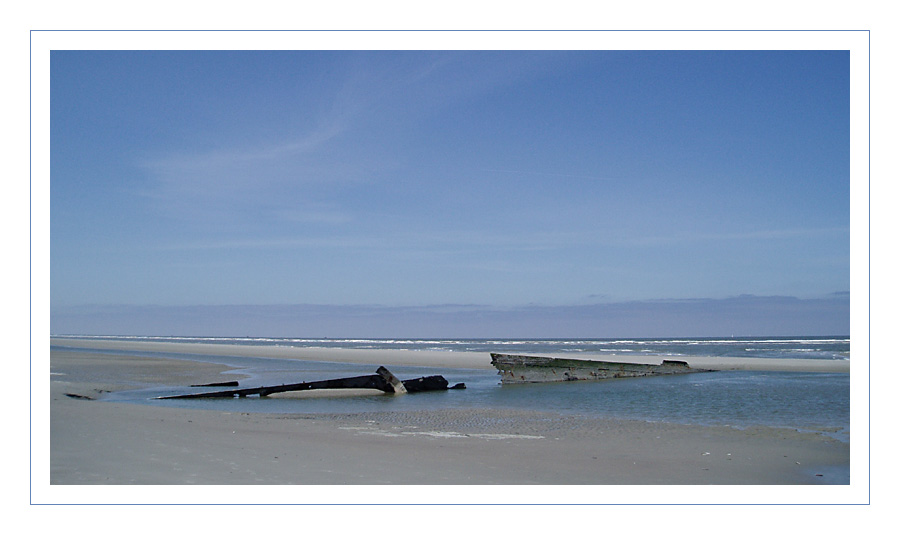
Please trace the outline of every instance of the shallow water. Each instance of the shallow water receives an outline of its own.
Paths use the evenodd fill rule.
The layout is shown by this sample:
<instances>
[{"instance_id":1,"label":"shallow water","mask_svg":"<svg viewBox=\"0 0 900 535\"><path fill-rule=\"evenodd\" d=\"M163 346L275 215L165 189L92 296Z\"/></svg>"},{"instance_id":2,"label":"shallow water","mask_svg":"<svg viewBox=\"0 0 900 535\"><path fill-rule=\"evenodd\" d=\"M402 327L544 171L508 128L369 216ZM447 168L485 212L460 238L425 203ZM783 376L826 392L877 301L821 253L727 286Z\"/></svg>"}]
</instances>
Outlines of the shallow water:
<instances>
[{"instance_id":1,"label":"shallow water","mask_svg":"<svg viewBox=\"0 0 900 535\"><path fill-rule=\"evenodd\" d=\"M758 425L793 428L824 433L849 442L849 374L732 371L600 381L512 385L500 385L496 371L394 366L390 370L402 380L431 375L442 375L452 384L464 382L468 389L399 396L382 395L305 399L247 398L167 400L151 399L160 396L197 392L197 388L175 388L163 385L140 385L138 389L108 394L104 400L187 408L249 412L313 414L484 408L535 410L584 416L695 424L746 427ZM250 376L240 379L241 388L372 374L377 366L370 365L257 358L127 351L109 351L116 354L185 359L229 365L236 368L232 373Z\"/></svg>"}]
</instances>

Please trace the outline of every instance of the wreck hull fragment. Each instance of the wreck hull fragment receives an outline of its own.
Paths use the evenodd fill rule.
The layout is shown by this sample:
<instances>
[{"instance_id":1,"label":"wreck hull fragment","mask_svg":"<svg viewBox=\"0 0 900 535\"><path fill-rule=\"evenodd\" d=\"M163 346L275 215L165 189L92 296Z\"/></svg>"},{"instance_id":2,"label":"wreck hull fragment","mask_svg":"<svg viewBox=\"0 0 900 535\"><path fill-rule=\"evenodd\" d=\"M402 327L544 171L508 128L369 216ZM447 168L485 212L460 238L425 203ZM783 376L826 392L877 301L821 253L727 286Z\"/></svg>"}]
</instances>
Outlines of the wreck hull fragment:
<instances>
[{"instance_id":1,"label":"wreck hull fragment","mask_svg":"<svg viewBox=\"0 0 900 535\"><path fill-rule=\"evenodd\" d=\"M581 380L598 380L659 375L670 375L711 371L691 367L684 361L663 360L661 364L646 364L606 361L572 359L491 353L492 364L497 368L503 384L557 382Z\"/></svg>"}]
</instances>

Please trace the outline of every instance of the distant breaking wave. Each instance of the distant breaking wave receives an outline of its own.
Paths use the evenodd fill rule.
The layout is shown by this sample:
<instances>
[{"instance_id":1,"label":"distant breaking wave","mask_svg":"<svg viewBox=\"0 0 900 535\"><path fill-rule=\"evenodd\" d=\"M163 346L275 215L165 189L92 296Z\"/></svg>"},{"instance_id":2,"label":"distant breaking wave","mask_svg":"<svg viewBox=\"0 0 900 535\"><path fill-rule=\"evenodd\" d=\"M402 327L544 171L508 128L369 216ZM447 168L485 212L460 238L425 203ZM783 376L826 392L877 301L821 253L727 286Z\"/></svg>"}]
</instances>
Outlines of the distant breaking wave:
<instances>
[{"instance_id":1,"label":"distant breaking wave","mask_svg":"<svg viewBox=\"0 0 900 535\"><path fill-rule=\"evenodd\" d=\"M490 352L555 353L568 352L608 354L613 353L636 353L667 356L746 356L750 353L759 358L781 358L850 359L850 337L752 337L730 338L600 339L476 339L364 338L280 337L164 336L110 335L106 336L53 335L58 338L130 341L226 344L321 348L420 350L474 352Z\"/></svg>"}]
</instances>

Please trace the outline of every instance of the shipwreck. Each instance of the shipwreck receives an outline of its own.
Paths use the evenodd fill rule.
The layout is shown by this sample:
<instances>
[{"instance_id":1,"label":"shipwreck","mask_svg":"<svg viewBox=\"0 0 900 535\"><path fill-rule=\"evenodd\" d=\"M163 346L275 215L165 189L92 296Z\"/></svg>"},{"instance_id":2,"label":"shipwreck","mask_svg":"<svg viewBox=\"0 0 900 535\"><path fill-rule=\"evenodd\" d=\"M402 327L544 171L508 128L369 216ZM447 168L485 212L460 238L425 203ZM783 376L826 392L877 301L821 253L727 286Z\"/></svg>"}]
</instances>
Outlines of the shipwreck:
<instances>
[{"instance_id":1,"label":"shipwreck","mask_svg":"<svg viewBox=\"0 0 900 535\"><path fill-rule=\"evenodd\" d=\"M492 365L497 368L503 384L556 382L583 380L599 380L619 378L682 374L713 371L690 367L687 362L674 360L663 360L661 364L648 364L606 361L559 358L491 353Z\"/></svg>"}]
</instances>

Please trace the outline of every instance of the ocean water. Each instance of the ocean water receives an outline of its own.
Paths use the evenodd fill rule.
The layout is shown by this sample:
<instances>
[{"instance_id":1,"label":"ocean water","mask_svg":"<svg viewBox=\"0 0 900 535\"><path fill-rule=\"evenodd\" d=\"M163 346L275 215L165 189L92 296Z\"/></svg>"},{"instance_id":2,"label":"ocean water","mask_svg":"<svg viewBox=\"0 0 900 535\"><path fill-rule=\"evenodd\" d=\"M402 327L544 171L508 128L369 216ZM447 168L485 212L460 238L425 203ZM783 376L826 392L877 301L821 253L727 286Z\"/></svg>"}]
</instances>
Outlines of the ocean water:
<instances>
[{"instance_id":1,"label":"ocean water","mask_svg":"<svg viewBox=\"0 0 900 535\"><path fill-rule=\"evenodd\" d=\"M603 381L513 385L501 385L496 371L392 366L391 371L402 379L441 374L451 383L466 382L467 389L399 396L371 396L307 399L240 398L230 399L157 400L153 397L188 392L163 385L135 385L136 389L108 395L108 400L216 410L281 413L344 413L479 408L522 409L591 416L682 423L744 427L763 425L821 432L849 442L850 412L850 374L787 372L730 371ZM276 346L493 352L535 354L572 352L584 358L601 358L610 354L638 354L670 357L691 356L850 360L849 337L766 337L762 338L485 340L357 339L185 337L71 337L80 338ZM219 363L236 367L235 373L250 376L241 380L241 387L271 385L375 373L372 365L312 362L246 357L208 356L188 353L118 352L142 356L160 356ZM64 339L51 349L67 350Z\"/></svg>"},{"instance_id":2,"label":"ocean water","mask_svg":"<svg viewBox=\"0 0 900 535\"><path fill-rule=\"evenodd\" d=\"M120 340L125 341L166 341L188 343L277 346L318 348L389 349L523 353L595 353L601 357L604 353L623 354L644 354L670 356L701 356L833 359L849 360L850 350L849 337L764 337L657 339L354 339L298 338L222 337L177 337L111 336L99 337L71 336L70 338Z\"/></svg>"}]
</instances>

